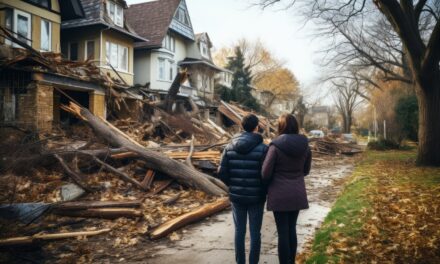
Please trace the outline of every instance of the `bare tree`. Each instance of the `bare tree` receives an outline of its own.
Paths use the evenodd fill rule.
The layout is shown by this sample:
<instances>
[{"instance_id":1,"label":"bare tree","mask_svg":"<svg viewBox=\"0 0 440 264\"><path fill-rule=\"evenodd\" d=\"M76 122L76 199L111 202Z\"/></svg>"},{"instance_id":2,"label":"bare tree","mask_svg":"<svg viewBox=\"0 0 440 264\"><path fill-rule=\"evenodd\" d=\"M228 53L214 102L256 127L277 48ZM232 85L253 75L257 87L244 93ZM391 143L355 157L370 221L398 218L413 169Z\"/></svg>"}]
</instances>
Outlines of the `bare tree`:
<instances>
[{"instance_id":1,"label":"bare tree","mask_svg":"<svg viewBox=\"0 0 440 264\"><path fill-rule=\"evenodd\" d=\"M406 0L375 0L371 1L363 0L336 0L332 1L324 0L313 1L309 0L261 0L260 4L265 7L278 3L287 3L288 7L297 4L301 5L305 15L319 21L331 22L330 26L337 30L345 27L353 20L361 21L360 29L364 30L375 14L379 11L390 25L399 38L404 55L404 59L410 73L411 81L414 85L419 105L419 138L418 163L422 165L429 165L440 166L440 111L440 23L439 19L440 9L440 0L420 0L416 1Z\"/></svg>"},{"instance_id":2,"label":"bare tree","mask_svg":"<svg viewBox=\"0 0 440 264\"><path fill-rule=\"evenodd\" d=\"M361 91L361 83L355 80L349 81L345 79L341 79L339 83L335 82L332 82L334 86L334 98L335 104L340 114L343 121L343 133L350 133L353 120L353 116L354 112L364 100L360 97Z\"/></svg>"}]
</instances>

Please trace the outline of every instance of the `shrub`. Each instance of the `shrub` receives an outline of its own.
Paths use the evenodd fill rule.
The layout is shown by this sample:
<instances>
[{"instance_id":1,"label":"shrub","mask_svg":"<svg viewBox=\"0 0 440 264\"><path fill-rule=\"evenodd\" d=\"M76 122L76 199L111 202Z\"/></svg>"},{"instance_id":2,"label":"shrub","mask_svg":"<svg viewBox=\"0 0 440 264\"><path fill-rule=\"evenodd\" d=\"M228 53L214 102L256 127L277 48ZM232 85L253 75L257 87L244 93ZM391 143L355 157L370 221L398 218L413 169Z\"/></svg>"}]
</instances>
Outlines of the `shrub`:
<instances>
[{"instance_id":1,"label":"shrub","mask_svg":"<svg viewBox=\"0 0 440 264\"><path fill-rule=\"evenodd\" d=\"M400 145L394 141L387 139L380 139L376 141L372 141L368 143L368 148L372 150L386 150L399 149L400 147Z\"/></svg>"}]
</instances>

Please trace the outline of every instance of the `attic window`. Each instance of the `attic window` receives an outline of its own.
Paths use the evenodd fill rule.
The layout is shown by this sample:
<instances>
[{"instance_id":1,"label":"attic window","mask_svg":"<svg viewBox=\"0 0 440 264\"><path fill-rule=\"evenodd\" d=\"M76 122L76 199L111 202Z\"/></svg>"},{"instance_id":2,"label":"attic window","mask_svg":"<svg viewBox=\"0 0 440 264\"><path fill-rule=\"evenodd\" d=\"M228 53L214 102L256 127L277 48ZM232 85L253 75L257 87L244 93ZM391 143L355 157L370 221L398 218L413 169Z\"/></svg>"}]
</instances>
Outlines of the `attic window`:
<instances>
[{"instance_id":1,"label":"attic window","mask_svg":"<svg viewBox=\"0 0 440 264\"><path fill-rule=\"evenodd\" d=\"M188 16L186 11L183 7L179 7L175 15L175 19L176 19L182 23L186 25L189 25L189 21Z\"/></svg>"},{"instance_id":2,"label":"attic window","mask_svg":"<svg viewBox=\"0 0 440 264\"><path fill-rule=\"evenodd\" d=\"M209 58L208 47L206 43L204 42L200 42L200 45L201 55L206 58Z\"/></svg>"},{"instance_id":3,"label":"attic window","mask_svg":"<svg viewBox=\"0 0 440 264\"><path fill-rule=\"evenodd\" d=\"M108 15L117 26L123 27L123 9L121 6L117 4L112 1L107 1L107 13Z\"/></svg>"}]
</instances>

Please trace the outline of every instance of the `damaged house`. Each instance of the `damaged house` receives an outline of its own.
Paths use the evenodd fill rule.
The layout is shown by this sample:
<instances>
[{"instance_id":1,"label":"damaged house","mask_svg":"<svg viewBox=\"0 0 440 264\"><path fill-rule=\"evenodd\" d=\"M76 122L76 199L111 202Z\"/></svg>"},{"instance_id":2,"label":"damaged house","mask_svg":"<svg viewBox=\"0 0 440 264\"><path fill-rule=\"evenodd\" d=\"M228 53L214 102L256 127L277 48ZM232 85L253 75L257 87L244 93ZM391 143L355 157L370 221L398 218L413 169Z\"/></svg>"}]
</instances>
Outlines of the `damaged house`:
<instances>
[{"instance_id":1,"label":"damaged house","mask_svg":"<svg viewBox=\"0 0 440 264\"><path fill-rule=\"evenodd\" d=\"M185 0L161 0L132 5L128 8L127 19L137 33L151 41L135 44L135 83L148 88L162 97L167 93L179 68L188 70L189 78L180 88L179 96L183 98L192 98L198 105L203 107L211 105L214 97L215 76L223 70L213 63L210 51L212 44L207 33L194 34L189 14Z\"/></svg>"},{"instance_id":2,"label":"damaged house","mask_svg":"<svg viewBox=\"0 0 440 264\"><path fill-rule=\"evenodd\" d=\"M60 103L60 94L53 89L54 85L66 89L66 84L70 82L71 86L77 88L86 87L90 90L99 89L99 87L88 83L46 73L39 73L23 70L22 64L15 67L10 63L7 67L2 67L0 74L0 123L19 125L29 129L44 130L51 130L53 121L59 121L60 115L58 108L53 106ZM5 29L22 42L37 51L60 53L60 27L63 20L75 19L84 15L78 0L67 0L63 1L53 0L31 0L27 1L3 0L0 4L0 26ZM14 58L13 48L23 48L18 44L13 42L2 34L0 38L0 42L2 49L1 59ZM98 110L92 105L91 109L95 114Z\"/></svg>"},{"instance_id":3,"label":"damaged house","mask_svg":"<svg viewBox=\"0 0 440 264\"><path fill-rule=\"evenodd\" d=\"M70 124L76 120L60 109L60 105L65 104L69 101L74 101L89 109L94 115L106 118L106 99L110 93L110 87L128 88L133 82L133 41L147 41L129 30L123 23L123 8L127 7L124 1L78 0L28 0L24 1L4 0L0 2L0 23L3 33L1 38L0 107L0 123L40 131L50 131L54 125ZM105 62L110 60L110 66ZM61 58L60 51L65 57ZM107 61L106 55L110 57Z\"/></svg>"}]
</instances>

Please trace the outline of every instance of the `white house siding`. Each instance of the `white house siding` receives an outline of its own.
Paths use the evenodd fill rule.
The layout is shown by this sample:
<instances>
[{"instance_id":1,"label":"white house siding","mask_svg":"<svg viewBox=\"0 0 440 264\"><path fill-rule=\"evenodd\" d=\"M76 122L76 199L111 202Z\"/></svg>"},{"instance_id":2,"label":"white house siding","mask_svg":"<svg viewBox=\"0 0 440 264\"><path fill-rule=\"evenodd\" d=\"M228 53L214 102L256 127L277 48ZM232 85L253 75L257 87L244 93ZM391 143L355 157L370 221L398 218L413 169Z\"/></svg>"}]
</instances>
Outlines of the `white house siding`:
<instances>
[{"instance_id":1,"label":"white house siding","mask_svg":"<svg viewBox=\"0 0 440 264\"><path fill-rule=\"evenodd\" d=\"M178 74L177 73L176 69L178 69L177 65L179 61L185 59L186 55L186 45L185 41L181 38L175 36L175 51L174 53L165 49L152 50L148 51L142 51L140 50L136 52L135 60L135 64L137 69L135 75L136 83L143 84L150 82L150 88L154 90L160 90L167 91L172 83L167 77L166 80L159 80L159 58L161 58L174 61L175 66L174 74ZM148 74L144 74L143 68L148 70ZM142 52L143 52L147 55L143 55ZM148 63L148 66L144 65Z\"/></svg>"},{"instance_id":2,"label":"white house siding","mask_svg":"<svg viewBox=\"0 0 440 264\"><path fill-rule=\"evenodd\" d=\"M143 50L135 50L134 55L134 75L135 73L134 80L135 84L145 85L146 83L150 82L151 78L151 55L149 51Z\"/></svg>"}]
</instances>

